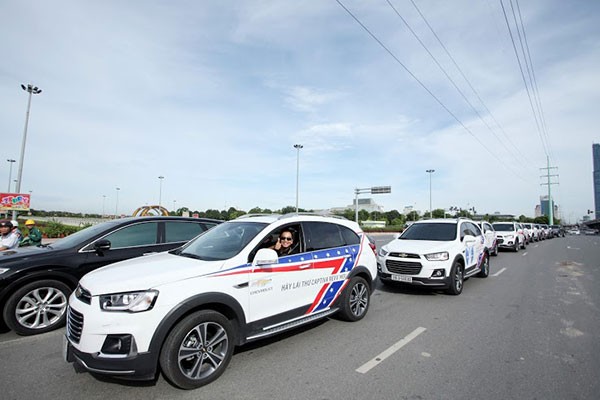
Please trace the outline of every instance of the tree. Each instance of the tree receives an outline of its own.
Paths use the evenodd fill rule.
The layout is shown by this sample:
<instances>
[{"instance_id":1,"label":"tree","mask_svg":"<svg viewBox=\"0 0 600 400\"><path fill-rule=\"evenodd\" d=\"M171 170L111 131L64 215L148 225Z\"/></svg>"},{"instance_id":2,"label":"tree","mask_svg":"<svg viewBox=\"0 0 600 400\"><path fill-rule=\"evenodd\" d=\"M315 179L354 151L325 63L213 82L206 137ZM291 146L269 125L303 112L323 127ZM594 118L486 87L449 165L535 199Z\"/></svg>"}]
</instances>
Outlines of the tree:
<instances>
[{"instance_id":1,"label":"tree","mask_svg":"<svg viewBox=\"0 0 600 400\"><path fill-rule=\"evenodd\" d=\"M411 211L407 214L406 215L406 220L409 221L415 221L419 220L419 213L418 215L417 211Z\"/></svg>"},{"instance_id":2,"label":"tree","mask_svg":"<svg viewBox=\"0 0 600 400\"><path fill-rule=\"evenodd\" d=\"M444 218L445 216L445 210L443 209L434 209L432 212L433 219L434 218Z\"/></svg>"}]
</instances>

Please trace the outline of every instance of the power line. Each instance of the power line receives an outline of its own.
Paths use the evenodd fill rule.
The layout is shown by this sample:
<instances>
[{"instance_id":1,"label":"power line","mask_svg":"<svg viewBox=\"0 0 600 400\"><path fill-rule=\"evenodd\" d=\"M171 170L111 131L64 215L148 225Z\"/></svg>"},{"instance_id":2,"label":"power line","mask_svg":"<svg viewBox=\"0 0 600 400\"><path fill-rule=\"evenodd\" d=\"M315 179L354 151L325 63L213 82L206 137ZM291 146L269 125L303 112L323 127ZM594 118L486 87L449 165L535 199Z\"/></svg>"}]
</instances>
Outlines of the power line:
<instances>
[{"instance_id":1,"label":"power line","mask_svg":"<svg viewBox=\"0 0 600 400\"><path fill-rule=\"evenodd\" d=\"M335 0L373 39L422 87L428 94L462 126L485 150L502 164L508 166L494 153L470 130L447 106L416 76L398 58L390 49L357 18L340 0ZM516 176L524 180L518 173Z\"/></svg>"}]
</instances>

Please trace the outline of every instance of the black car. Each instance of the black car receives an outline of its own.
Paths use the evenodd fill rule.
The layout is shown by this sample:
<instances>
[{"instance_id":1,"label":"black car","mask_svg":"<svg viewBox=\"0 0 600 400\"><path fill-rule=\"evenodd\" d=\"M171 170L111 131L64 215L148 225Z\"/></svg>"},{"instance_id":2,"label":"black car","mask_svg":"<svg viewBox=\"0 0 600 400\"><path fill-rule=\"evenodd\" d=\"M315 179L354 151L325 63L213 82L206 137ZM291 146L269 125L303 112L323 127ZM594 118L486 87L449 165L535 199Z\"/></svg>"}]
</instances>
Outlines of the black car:
<instances>
[{"instance_id":1,"label":"black car","mask_svg":"<svg viewBox=\"0 0 600 400\"><path fill-rule=\"evenodd\" d=\"M46 332L57 328L64 324L68 298L77 285L79 279L88 272L108 264L152 253L170 250L181 246L193 238L222 222L215 219L174 217L150 216L118 219L105 222L86 228L51 244L38 247L26 247L0 252L0 308L3 322L11 329L21 335L31 335Z\"/></svg>"}]
</instances>

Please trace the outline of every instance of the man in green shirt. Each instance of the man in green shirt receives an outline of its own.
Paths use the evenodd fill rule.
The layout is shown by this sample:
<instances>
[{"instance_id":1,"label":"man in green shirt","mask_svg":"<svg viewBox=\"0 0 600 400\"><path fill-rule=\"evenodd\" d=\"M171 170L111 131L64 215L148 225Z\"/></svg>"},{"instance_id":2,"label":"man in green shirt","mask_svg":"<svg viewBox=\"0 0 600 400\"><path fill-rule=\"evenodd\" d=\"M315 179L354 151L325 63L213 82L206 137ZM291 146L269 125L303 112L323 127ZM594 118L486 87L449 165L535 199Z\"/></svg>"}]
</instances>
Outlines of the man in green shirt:
<instances>
[{"instance_id":1,"label":"man in green shirt","mask_svg":"<svg viewBox=\"0 0 600 400\"><path fill-rule=\"evenodd\" d=\"M31 245L36 246L40 246L42 241L42 235L39 229L35 225L35 220L29 219L24 223L29 230L29 234L24 238L20 244L20 246L26 246Z\"/></svg>"}]
</instances>

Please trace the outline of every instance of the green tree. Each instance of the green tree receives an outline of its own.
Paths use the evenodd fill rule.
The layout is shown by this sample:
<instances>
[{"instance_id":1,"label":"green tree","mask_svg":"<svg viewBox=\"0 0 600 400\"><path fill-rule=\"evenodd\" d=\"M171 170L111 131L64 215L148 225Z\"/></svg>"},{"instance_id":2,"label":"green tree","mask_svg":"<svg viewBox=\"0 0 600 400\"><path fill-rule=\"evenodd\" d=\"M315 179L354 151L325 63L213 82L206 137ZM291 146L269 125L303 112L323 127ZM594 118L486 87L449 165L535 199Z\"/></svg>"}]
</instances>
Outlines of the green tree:
<instances>
[{"instance_id":1,"label":"green tree","mask_svg":"<svg viewBox=\"0 0 600 400\"><path fill-rule=\"evenodd\" d=\"M411 211L407 214L406 215L406 221L415 221L419 220L419 214L416 212L418 211Z\"/></svg>"},{"instance_id":2,"label":"green tree","mask_svg":"<svg viewBox=\"0 0 600 400\"><path fill-rule=\"evenodd\" d=\"M445 210L443 209L434 209L432 212L433 218L444 218L445 216Z\"/></svg>"}]
</instances>

